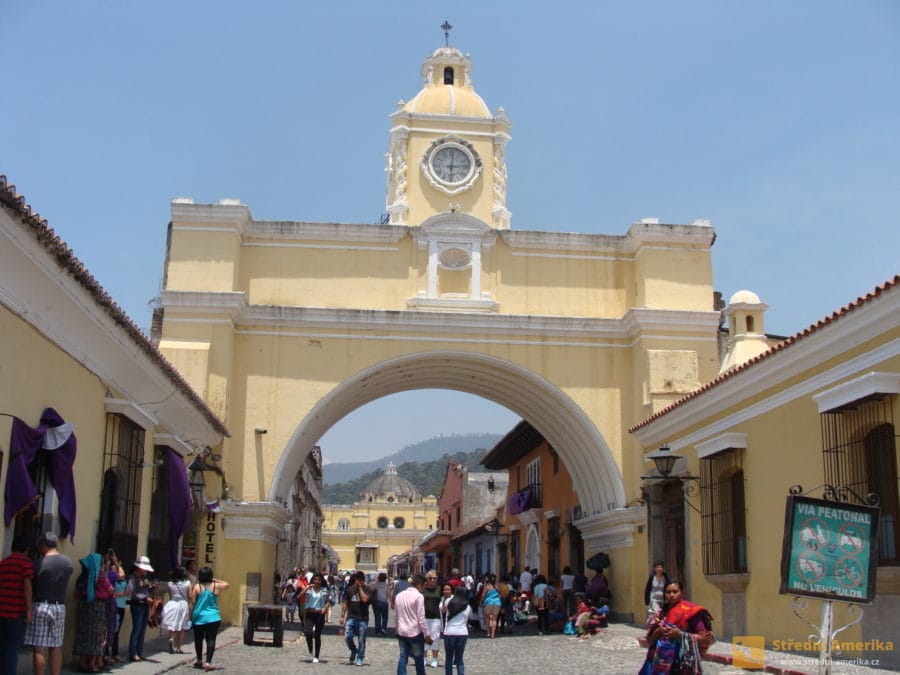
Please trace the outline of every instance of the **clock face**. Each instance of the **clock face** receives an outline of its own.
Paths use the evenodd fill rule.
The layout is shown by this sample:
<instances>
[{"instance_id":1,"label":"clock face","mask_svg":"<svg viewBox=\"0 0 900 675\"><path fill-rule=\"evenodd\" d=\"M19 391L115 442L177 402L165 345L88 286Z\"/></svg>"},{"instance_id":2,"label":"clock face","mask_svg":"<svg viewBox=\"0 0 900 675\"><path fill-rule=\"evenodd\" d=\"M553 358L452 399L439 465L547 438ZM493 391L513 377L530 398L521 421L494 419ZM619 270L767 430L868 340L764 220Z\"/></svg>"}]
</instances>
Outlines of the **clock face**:
<instances>
[{"instance_id":1,"label":"clock face","mask_svg":"<svg viewBox=\"0 0 900 675\"><path fill-rule=\"evenodd\" d=\"M459 183L463 181L470 175L472 168L472 158L459 147L449 146L437 150L433 155L431 163L434 173L439 179L448 183Z\"/></svg>"}]
</instances>

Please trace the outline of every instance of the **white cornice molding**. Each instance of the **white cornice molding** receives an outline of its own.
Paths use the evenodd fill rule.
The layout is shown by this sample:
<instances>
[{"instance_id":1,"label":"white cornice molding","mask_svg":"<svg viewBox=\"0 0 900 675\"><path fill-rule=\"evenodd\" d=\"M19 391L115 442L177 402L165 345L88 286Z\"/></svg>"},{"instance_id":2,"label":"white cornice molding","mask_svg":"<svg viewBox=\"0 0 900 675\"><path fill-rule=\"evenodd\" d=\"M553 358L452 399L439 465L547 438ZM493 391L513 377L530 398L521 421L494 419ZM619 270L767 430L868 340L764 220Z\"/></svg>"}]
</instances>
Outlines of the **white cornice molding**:
<instances>
[{"instance_id":1,"label":"white cornice molding","mask_svg":"<svg viewBox=\"0 0 900 675\"><path fill-rule=\"evenodd\" d=\"M633 545L633 534L636 527L646 524L646 508L642 505L633 507L621 508L585 517L572 523L581 531L586 553L592 553L618 548L625 548Z\"/></svg>"},{"instance_id":2,"label":"white cornice molding","mask_svg":"<svg viewBox=\"0 0 900 675\"><path fill-rule=\"evenodd\" d=\"M154 445L168 447L178 454L183 458L195 454L195 449L181 439L171 434L157 433L153 435Z\"/></svg>"},{"instance_id":3,"label":"white cornice molding","mask_svg":"<svg viewBox=\"0 0 900 675\"><path fill-rule=\"evenodd\" d=\"M468 137L491 137L496 134L492 127L499 126L505 132L509 124L501 122L497 124L496 118L454 116L448 115L436 115L420 113L412 113L401 109L389 115L393 125L390 130L391 135L395 132L404 130L408 132L414 131L418 133L430 134L462 133ZM424 126L417 126L408 122L448 123L448 127ZM459 126L480 127L491 127L491 130L483 130L467 129L462 132L458 131Z\"/></svg>"},{"instance_id":4,"label":"white cornice molding","mask_svg":"<svg viewBox=\"0 0 900 675\"><path fill-rule=\"evenodd\" d=\"M414 297L407 300L407 308L414 310L424 310L450 312L483 312L494 313L499 310L499 303L491 300L476 300L468 298L436 298Z\"/></svg>"},{"instance_id":5,"label":"white cornice molding","mask_svg":"<svg viewBox=\"0 0 900 675\"><path fill-rule=\"evenodd\" d=\"M245 229L245 237L281 241L306 241L360 243L374 243L389 244L396 243L403 239L409 231L408 226L394 225L296 221L251 221ZM250 245L250 241L243 245Z\"/></svg>"},{"instance_id":6,"label":"white cornice molding","mask_svg":"<svg viewBox=\"0 0 900 675\"><path fill-rule=\"evenodd\" d=\"M541 512L539 508L533 508L521 512L515 516L521 524L526 527L530 525L536 525L540 522Z\"/></svg>"},{"instance_id":7,"label":"white cornice molding","mask_svg":"<svg viewBox=\"0 0 900 675\"><path fill-rule=\"evenodd\" d=\"M196 438L205 445L213 447L221 442L222 436L211 424L192 399L185 395L152 357L98 302L86 288L55 260L23 225L4 210L0 210L0 302L71 358L92 373L120 398L135 401L159 401L143 406L145 412L163 428L181 437Z\"/></svg>"},{"instance_id":8,"label":"white cornice molding","mask_svg":"<svg viewBox=\"0 0 900 675\"><path fill-rule=\"evenodd\" d=\"M238 234L242 233L251 219L250 210L245 204L194 204L175 200L171 204L171 217L174 227L181 223L215 226L229 225Z\"/></svg>"},{"instance_id":9,"label":"white cornice molding","mask_svg":"<svg viewBox=\"0 0 900 675\"><path fill-rule=\"evenodd\" d=\"M411 236L418 244L420 248L429 241L439 240L445 242L480 242L482 249L488 249L494 245L497 239L497 231L479 219L466 214L450 212L438 214L427 219L417 228L410 231Z\"/></svg>"},{"instance_id":10,"label":"white cornice molding","mask_svg":"<svg viewBox=\"0 0 900 675\"><path fill-rule=\"evenodd\" d=\"M882 372L870 372L859 377L817 394L813 398L820 414L833 410L876 394L900 394L900 373Z\"/></svg>"},{"instance_id":11,"label":"white cornice molding","mask_svg":"<svg viewBox=\"0 0 900 675\"><path fill-rule=\"evenodd\" d=\"M150 414L145 411L136 403L130 400L111 398L104 398L105 412L123 415L145 430L151 430L159 424L156 419Z\"/></svg>"},{"instance_id":12,"label":"white cornice molding","mask_svg":"<svg viewBox=\"0 0 900 675\"><path fill-rule=\"evenodd\" d=\"M572 233L541 231L503 230L499 234L512 249L544 249L549 251L549 255L561 255L560 251L589 251L599 253L615 253L624 254L633 252L628 246L628 241L625 236L617 235Z\"/></svg>"},{"instance_id":13,"label":"white cornice molding","mask_svg":"<svg viewBox=\"0 0 900 675\"><path fill-rule=\"evenodd\" d=\"M390 253L400 251L399 247L395 246L381 246L345 243L346 244L320 244L293 242L277 241L254 241L243 241L241 245L245 247L268 248L291 248L315 250L361 251L372 252L386 252Z\"/></svg>"},{"instance_id":14,"label":"white cornice molding","mask_svg":"<svg viewBox=\"0 0 900 675\"><path fill-rule=\"evenodd\" d=\"M166 290L161 293L161 305L167 312L182 310L195 314L206 315L224 315L234 319L247 309L246 293L242 292L212 291L188 291Z\"/></svg>"},{"instance_id":15,"label":"white cornice molding","mask_svg":"<svg viewBox=\"0 0 900 675\"><path fill-rule=\"evenodd\" d=\"M720 314L715 311L691 310L671 310L640 308L630 308L622 320L624 329L629 336L645 335L652 331L659 331L666 332L688 330L692 332L699 330L708 335L711 330L714 334L718 329Z\"/></svg>"},{"instance_id":16,"label":"white cornice molding","mask_svg":"<svg viewBox=\"0 0 900 675\"><path fill-rule=\"evenodd\" d=\"M623 319L568 317L541 315L486 314L443 312L401 312L386 310L362 310L298 307L248 305L237 318L236 323L239 329L255 327L278 327L323 330L406 331L416 333L476 334L532 336L624 340L634 339L651 330L684 332L677 340L698 339L698 334L704 338L718 326L718 313L643 309L629 311Z\"/></svg>"},{"instance_id":17,"label":"white cornice molding","mask_svg":"<svg viewBox=\"0 0 900 675\"><path fill-rule=\"evenodd\" d=\"M616 256L627 256L631 260L643 249L654 247L662 249L675 248L683 249L687 246L705 248L710 248L715 237L714 228L704 225L667 225L640 223L634 223L629 229L626 235L619 235L511 230L503 230L500 235L511 248L528 250L543 249L548 251L547 255L560 256L562 251L583 251Z\"/></svg>"},{"instance_id":18,"label":"white cornice molding","mask_svg":"<svg viewBox=\"0 0 900 675\"><path fill-rule=\"evenodd\" d=\"M459 311L447 311L448 300L430 301L432 311L403 311L248 305L235 314L228 309L240 294L226 293L219 299L216 293L168 291L163 294L162 303L166 310L166 321L176 323L218 323L233 324L236 333L310 338L373 339L490 342L491 338L475 336L499 336L504 344L531 344L534 339L544 346L630 349L641 340L678 341L716 340L710 332L717 329L718 313L643 309L630 311L623 319L498 314L492 311L471 312L479 303L490 308L489 300L477 301L462 299L456 302ZM208 318L216 313L225 314L226 318ZM416 298L415 303L428 304L426 299ZM197 312L192 312L192 302L197 302ZM657 330L660 335L645 331ZM348 331L363 331L357 335Z\"/></svg>"},{"instance_id":19,"label":"white cornice molding","mask_svg":"<svg viewBox=\"0 0 900 675\"><path fill-rule=\"evenodd\" d=\"M283 534L284 528L291 520L293 515L290 510L275 502L269 502L223 501L221 514L223 519L222 528L226 540L240 540L263 541L274 546Z\"/></svg>"},{"instance_id":20,"label":"white cornice molding","mask_svg":"<svg viewBox=\"0 0 900 675\"><path fill-rule=\"evenodd\" d=\"M732 432L727 433L697 444L695 446L698 458L704 458L709 457L723 451L731 449L747 449L747 434L743 433Z\"/></svg>"},{"instance_id":21,"label":"white cornice molding","mask_svg":"<svg viewBox=\"0 0 900 675\"><path fill-rule=\"evenodd\" d=\"M800 338L797 342L730 376L718 384L636 430L633 434L645 448L676 437L680 430L739 405L787 381L816 370L823 363L840 356L871 340L887 334L896 328L896 318L900 313L900 292L882 294L847 315ZM823 373L811 375L800 384L783 391L765 400L778 402L770 405L781 405L800 396L810 395L822 388L856 375L862 370L876 368L883 362L900 354L900 339L895 339ZM726 419L750 419L744 415L752 409L758 415L772 408L756 404ZM710 427L706 434L715 433L713 426L724 431L724 420Z\"/></svg>"},{"instance_id":22,"label":"white cornice molding","mask_svg":"<svg viewBox=\"0 0 900 675\"><path fill-rule=\"evenodd\" d=\"M716 235L712 226L705 224L666 224L637 222L630 226L626 236L630 243L631 250L636 250L652 245L666 244L683 246L687 244L707 249L713 245Z\"/></svg>"}]
</instances>

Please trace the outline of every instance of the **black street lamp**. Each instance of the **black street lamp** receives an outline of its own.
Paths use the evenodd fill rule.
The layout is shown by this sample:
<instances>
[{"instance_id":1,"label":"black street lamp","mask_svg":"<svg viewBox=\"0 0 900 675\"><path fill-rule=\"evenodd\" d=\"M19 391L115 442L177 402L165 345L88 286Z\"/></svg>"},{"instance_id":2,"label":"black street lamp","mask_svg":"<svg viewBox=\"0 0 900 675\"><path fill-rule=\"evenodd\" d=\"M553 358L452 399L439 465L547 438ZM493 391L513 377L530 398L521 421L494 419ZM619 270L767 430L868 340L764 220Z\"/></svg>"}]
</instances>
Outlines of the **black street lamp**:
<instances>
[{"instance_id":1,"label":"black street lamp","mask_svg":"<svg viewBox=\"0 0 900 675\"><path fill-rule=\"evenodd\" d=\"M700 478L696 476L686 475L670 476L676 463L683 456L673 453L668 445L665 443L656 450L646 454L645 457L650 459L654 462L658 475L645 475L640 477L643 479L661 479L666 480L670 479L682 481L682 486L683 498L686 504L698 513L702 512L690 502L689 496L695 494L695 486L687 481L692 481L699 484Z\"/></svg>"},{"instance_id":2,"label":"black street lamp","mask_svg":"<svg viewBox=\"0 0 900 675\"><path fill-rule=\"evenodd\" d=\"M205 481L204 472L211 470L210 466L206 464L199 455L187 466L189 473L189 485L194 501L196 508L203 508L205 501Z\"/></svg>"},{"instance_id":3,"label":"black street lamp","mask_svg":"<svg viewBox=\"0 0 900 675\"><path fill-rule=\"evenodd\" d=\"M498 546L502 546L506 545L509 539L509 533L503 534L501 531L503 525L495 516L490 522L485 525L485 529L488 533L492 534Z\"/></svg>"},{"instance_id":4,"label":"black street lamp","mask_svg":"<svg viewBox=\"0 0 900 675\"><path fill-rule=\"evenodd\" d=\"M672 471L678 459L681 459L681 456L671 452L670 448L667 444L663 444L660 448L644 456L654 461L657 472L664 478L668 477Z\"/></svg>"}]
</instances>

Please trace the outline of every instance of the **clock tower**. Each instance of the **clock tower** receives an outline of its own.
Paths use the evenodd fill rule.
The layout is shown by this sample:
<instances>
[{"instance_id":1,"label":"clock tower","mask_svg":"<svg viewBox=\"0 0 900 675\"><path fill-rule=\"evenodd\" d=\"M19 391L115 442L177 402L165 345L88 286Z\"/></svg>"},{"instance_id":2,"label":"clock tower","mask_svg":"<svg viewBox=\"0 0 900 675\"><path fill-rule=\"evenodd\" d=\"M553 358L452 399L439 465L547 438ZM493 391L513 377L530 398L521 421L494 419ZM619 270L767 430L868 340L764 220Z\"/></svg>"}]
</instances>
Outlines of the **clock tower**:
<instances>
[{"instance_id":1,"label":"clock tower","mask_svg":"<svg viewBox=\"0 0 900 675\"><path fill-rule=\"evenodd\" d=\"M424 61L421 72L424 79L423 88L409 101L399 101L395 112L391 114L390 151L387 155L387 207L391 224L420 225L429 218L438 214L453 212L473 217L495 229L508 229L511 213L506 209L507 177L504 147L509 140L510 123L501 107L493 115L475 90L471 78L471 59L455 48L446 45L437 49Z\"/></svg>"}]
</instances>

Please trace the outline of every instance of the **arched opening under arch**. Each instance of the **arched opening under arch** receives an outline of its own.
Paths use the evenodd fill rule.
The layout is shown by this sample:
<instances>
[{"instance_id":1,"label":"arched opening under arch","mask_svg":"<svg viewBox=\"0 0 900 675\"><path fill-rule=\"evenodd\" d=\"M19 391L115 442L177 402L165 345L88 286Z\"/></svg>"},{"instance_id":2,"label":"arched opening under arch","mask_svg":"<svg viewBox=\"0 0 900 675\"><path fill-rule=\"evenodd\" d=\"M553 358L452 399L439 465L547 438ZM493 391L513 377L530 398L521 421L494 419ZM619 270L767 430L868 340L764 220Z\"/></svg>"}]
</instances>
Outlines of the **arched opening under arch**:
<instances>
[{"instance_id":1,"label":"arched opening under arch","mask_svg":"<svg viewBox=\"0 0 900 675\"><path fill-rule=\"evenodd\" d=\"M601 433L587 415L567 394L545 379L517 364L490 356L450 351L433 351L416 353L387 360L358 373L341 383L319 401L300 423L279 457L267 498L274 501L288 493L294 476L310 450L328 429L350 412L374 400L400 392L421 389L447 389L476 395L502 405L530 422L557 451L570 473L585 515L579 522L587 550L630 545L633 528L642 523L643 514L625 507L625 493L620 471Z\"/></svg>"}]
</instances>

